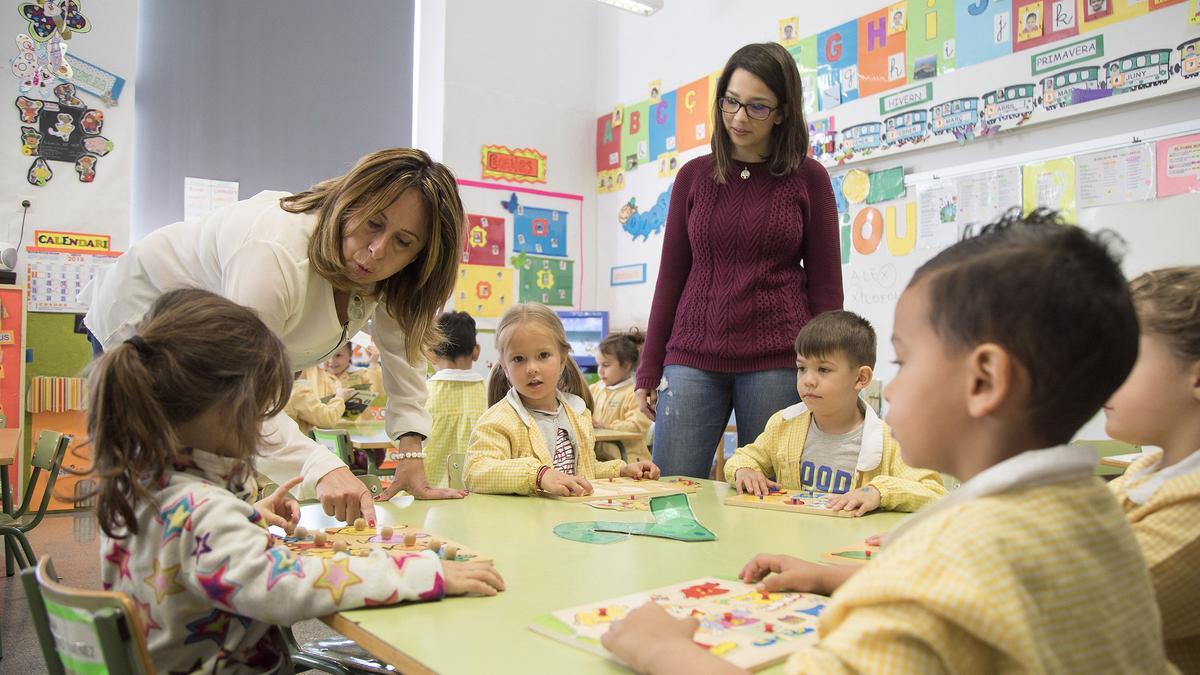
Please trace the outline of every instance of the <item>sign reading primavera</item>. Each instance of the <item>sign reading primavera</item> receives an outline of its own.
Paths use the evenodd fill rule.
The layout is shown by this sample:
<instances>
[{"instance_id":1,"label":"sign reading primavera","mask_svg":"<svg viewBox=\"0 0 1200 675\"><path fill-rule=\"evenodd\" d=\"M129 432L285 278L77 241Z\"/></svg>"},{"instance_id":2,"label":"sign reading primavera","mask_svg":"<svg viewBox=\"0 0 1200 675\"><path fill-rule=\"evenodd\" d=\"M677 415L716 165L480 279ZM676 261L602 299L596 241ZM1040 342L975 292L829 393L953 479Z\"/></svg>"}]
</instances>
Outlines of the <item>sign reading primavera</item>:
<instances>
[{"instance_id":1,"label":"sign reading primavera","mask_svg":"<svg viewBox=\"0 0 1200 675\"><path fill-rule=\"evenodd\" d=\"M1103 56L1103 35L1097 35L1090 38L1071 43L1048 51L1031 55L1031 73L1036 75L1068 65Z\"/></svg>"}]
</instances>

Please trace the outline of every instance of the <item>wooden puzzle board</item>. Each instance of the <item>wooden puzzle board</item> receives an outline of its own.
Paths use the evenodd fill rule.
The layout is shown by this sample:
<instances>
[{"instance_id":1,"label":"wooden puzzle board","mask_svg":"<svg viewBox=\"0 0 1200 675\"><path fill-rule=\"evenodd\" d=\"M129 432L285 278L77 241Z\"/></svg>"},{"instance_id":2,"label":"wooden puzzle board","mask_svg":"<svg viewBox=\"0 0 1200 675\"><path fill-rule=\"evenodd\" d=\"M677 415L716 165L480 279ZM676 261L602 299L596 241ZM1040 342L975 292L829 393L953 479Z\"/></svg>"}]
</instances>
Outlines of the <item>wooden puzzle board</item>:
<instances>
[{"instance_id":1,"label":"wooden puzzle board","mask_svg":"<svg viewBox=\"0 0 1200 675\"><path fill-rule=\"evenodd\" d=\"M554 612L538 619L529 627L534 631L559 641L610 659L615 659L600 643L600 638L612 624L649 600L654 600L674 616L681 618L692 616L699 620L700 626L693 639L698 645L740 667L755 670L779 663L795 650L817 642L817 620L829 599L823 596L803 593L760 593L750 584L710 577Z\"/></svg>"},{"instance_id":2,"label":"wooden puzzle board","mask_svg":"<svg viewBox=\"0 0 1200 675\"><path fill-rule=\"evenodd\" d=\"M873 558L878 556L881 550L879 546L870 546L865 544L844 547L825 552L821 556L823 560L837 564L864 565Z\"/></svg>"},{"instance_id":3,"label":"wooden puzzle board","mask_svg":"<svg viewBox=\"0 0 1200 675\"><path fill-rule=\"evenodd\" d=\"M623 511L650 511L650 497L671 493L655 493L644 495L628 495L624 497L608 497L584 502L589 506L597 509ZM658 483L667 483L675 486L679 489L672 492L694 493L698 491L700 484L693 480L680 477L659 479ZM609 482L605 480L593 482L594 486ZM639 481L643 483L648 481Z\"/></svg>"},{"instance_id":4,"label":"wooden puzzle board","mask_svg":"<svg viewBox=\"0 0 1200 675\"><path fill-rule=\"evenodd\" d=\"M346 554L366 557L374 548L397 553L407 553L434 550L440 558L447 559L447 547L455 547L457 551L452 559L461 562L493 562L493 557L482 554L455 541L443 537L424 529L399 524L390 526L392 532L389 538L383 537L383 528L336 527L322 529L326 536L326 544L316 545L313 532L308 532L305 537L291 536L277 537L298 555L305 556L332 557L336 552L334 542L341 541L347 544ZM435 543L437 547L431 547L431 543Z\"/></svg>"},{"instance_id":5,"label":"wooden puzzle board","mask_svg":"<svg viewBox=\"0 0 1200 675\"><path fill-rule=\"evenodd\" d=\"M827 502L836 495L805 490L780 490L761 497L750 494L745 494L730 496L723 501L726 505L829 516L838 517L853 517L853 511L830 510Z\"/></svg>"},{"instance_id":6,"label":"wooden puzzle board","mask_svg":"<svg viewBox=\"0 0 1200 675\"><path fill-rule=\"evenodd\" d=\"M636 498L646 498L662 495L682 493L695 493L698 489L698 483L686 479L644 480L622 477L608 479L597 479L589 481L593 488L593 494L585 496L573 496L569 497L546 495L551 498L571 502L592 502Z\"/></svg>"}]
</instances>

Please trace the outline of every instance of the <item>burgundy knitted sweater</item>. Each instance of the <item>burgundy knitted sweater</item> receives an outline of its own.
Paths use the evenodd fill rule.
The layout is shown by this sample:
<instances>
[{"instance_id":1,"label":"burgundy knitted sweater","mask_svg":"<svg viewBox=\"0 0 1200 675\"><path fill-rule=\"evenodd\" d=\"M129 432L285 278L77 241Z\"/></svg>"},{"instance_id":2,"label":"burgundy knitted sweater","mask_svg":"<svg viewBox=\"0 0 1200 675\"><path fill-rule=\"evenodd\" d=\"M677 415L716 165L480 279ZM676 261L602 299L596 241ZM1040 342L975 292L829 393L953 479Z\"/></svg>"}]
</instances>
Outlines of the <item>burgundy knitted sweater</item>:
<instances>
[{"instance_id":1,"label":"burgundy knitted sweater","mask_svg":"<svg viewBox=\"0 0 1200 675\"><path fill-rule=\"evenodd\" d=\"M818 162L808 158L788 177L771 177L767 165L732 162L724 185L718 185L711 177L712 156L708 155L690 161L678 171L671 198L660 265L644 348L637 374L637 388L653 389L659 385L664 365L678 364L709 371L735 373L794 367L794 341L799 329L817 314L844 306L836 206L828 173ZM751 176L743 181L739 173L748 167Z\"/></svg>"}]
</instances>

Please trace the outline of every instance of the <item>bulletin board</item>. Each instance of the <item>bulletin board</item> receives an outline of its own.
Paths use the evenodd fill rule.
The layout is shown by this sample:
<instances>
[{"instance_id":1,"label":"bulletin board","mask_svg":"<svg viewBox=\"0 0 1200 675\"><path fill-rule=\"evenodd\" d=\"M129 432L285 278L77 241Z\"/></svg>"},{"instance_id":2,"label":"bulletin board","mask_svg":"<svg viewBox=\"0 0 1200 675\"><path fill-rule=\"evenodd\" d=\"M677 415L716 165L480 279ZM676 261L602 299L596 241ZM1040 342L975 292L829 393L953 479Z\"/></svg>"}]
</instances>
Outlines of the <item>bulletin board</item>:
<instances>
[{"instance_id":1,"label":"bulletin board","mask_svg":"<svg viewBox=\"0 0 1200 675\"><path fill-rule=\"evenodd\" d=\"M21 428L24 417L23 412L25 329L24 289L18 286L0 285L0 414L3 418L3 428ZM15 493L24 459L19 452L14 464L1 469L10 472L9 479Z\"/></svg>"}]
</instances>

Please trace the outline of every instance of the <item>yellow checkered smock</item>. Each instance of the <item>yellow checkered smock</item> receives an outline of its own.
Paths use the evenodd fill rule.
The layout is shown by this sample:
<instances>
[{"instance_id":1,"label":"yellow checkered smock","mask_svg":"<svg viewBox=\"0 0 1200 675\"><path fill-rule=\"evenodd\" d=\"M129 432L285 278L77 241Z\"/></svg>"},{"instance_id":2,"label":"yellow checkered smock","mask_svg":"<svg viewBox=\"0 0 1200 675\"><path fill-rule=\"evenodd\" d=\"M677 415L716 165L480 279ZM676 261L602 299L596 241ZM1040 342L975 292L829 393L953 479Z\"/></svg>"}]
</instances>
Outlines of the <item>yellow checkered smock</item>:
<instances>
[{"instance_id":1,"label":"yellow checkered smock","mask_svg":"<svg viewBox=\"0 0 1200 675\"><path fill-rule=\"evenodd\" d=\"M838 589L819 622L820 643L792 654L786 666L789 673L1171 673L1164 657L1159 616L1150 582L1136 541L1109 489L1084 466L1083 476L1049 485L1026 479L1008 490L963 501L953 496L915 516L905 531L898 531L883 552Z\"/></svg>"},{"instance_id":2,"label":"yellow checkered smock","mask_svg":"<svg viewBox=\"0 0 1200 675\"><path fill-rule=\"evenodd\" d=\"M901 460L899 443L892 437L890 429L869 406L862 405L865 415L861 449L850 490L871 486L879 490L881 497L880 509L913 512L947 493L938 472L909 467ZM758 471L778 482L786 489L801 489L800 473L801 461L813 414L801 403L782 410L771 417L764 430L752 444L738 448L725 465L725 481L734 483L737 469L748 468Z\"/></svg>"},{"instance_id":3,"label":"yellow checkered smock","mask_svg":"<svg viewBox=\"0 0 1200 675\"><path fill-rule=\"evenodd\" d=\"M1200 673L1200 451L1161 471L1154 470L1162 457L1162 450L1145 453L1128 467L1126 473L1109 484L1123 507L1139 543L1153 583L1162 617L1167 658L1185 673Z\"/></svg>"},{"instance_id":4,"label":"yellow checkered smock","mask_svg":"<svg viewBox=\"0 0 1200 675\"><path fill-rule=\"evenodd\" d=\"M465 487L473 492L528 495L535 493L537 473L542 465L552 465L552 455L534 419L521 403L514 389L510 391L507 397L489 408L480 419L470 440L464 477ZM560 391L558 397L572 425L578 445L575 459L576 475L588 479L618 477L625 464L621 459L604 462L597 462L594 452L594 436L590 413L580 398Z\"/></svg>"},{"instance_id":5,"label":"yellow checkered smock","mask_svg":"<svg viewBox=\"0 0 1200 675\"><path fill-rule=\"evenodd\" d=\"M643 439L623 441L629 461L651 460L651 454L644 439L653 422L641 412L635 392L634 378L625 381L610 387L601 382L594 383L590 387L595 408L594 420L612 430L628 432L636 432L642 435ZM597 459L610 460L619 457L619 450L614 443L601 443L596 446Z\"/></svg>"},{"instance_id":6,"label":"yellow checkered smock","mask_svg":"<svg viewBox=\"0 0 1200 675\"><path fill-rule=\"evenodd\" d=\"M447 456L457 452L466 452L474 427L487 408L486 386L482 377L472 371L451 370L437 371L427 382L428 396L426 407L432 418L432 433L424 447L426 455L424 463L428 481L431 486L448 487Z\"/></svg>"}]
</instances>

